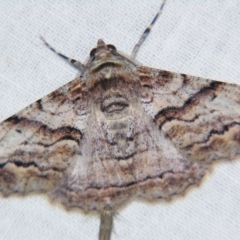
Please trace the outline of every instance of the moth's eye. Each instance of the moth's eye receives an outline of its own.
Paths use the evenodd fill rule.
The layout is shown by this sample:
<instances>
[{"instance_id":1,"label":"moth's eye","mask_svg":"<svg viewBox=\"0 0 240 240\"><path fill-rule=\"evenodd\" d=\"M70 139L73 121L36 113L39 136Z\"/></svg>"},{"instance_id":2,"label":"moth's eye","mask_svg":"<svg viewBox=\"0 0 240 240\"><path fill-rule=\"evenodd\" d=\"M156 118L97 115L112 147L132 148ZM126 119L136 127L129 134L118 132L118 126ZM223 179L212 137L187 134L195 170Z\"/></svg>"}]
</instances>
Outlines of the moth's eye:
<instances>
[{"instance_id":1,"label":"moth's eye","mask_svg":"<svg viewBox=\"0 0 240 240\"><path fill-rule=\"evenodd\" d=\"M92 58L96 56L95 55L97 50L96 48L93 48L90 53L90 57Z\"/></svg>"},{"instance_id":2,"label":"moth's eye","mask_svg":"<svg viewBox=\"0 0 240 240\"><path fill-rule=\"evenodd\" d=\"M107 47L111 52L116 52L116 47L114 45L108 44Z\"/></svg>"}]
</instances>

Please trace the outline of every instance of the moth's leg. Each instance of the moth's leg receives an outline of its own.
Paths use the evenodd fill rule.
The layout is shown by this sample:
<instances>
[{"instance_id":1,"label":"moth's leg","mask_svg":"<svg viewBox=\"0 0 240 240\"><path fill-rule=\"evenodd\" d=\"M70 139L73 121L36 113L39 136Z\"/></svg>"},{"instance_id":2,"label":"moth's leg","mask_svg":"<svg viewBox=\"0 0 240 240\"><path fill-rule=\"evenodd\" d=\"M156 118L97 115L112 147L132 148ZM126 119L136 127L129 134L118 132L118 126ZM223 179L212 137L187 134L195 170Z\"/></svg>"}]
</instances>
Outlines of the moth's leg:
<instances>
[{"instance_id":1,"label":"moth's leg","mask_svg":"<svg viewBox=\"0 0 240 240\"><path fill-rule=\"evenodd\" d=\"M164 6L166 2L166 0L163 0L162 4L161 5L159 10L150 24L145 30L142 34L137 44L134 46L131 56L132 59L135 59L137 53L142 44L145 40L149 34L153 25L154 25L159 16L162 12Z\"/></svg>"},{"instance_id":2,"label":"moth's leg","mask_svg":"<svg viewBox=\"0 0 240 240\"><path fill-rule=\"evenodd\" d=\"M100 220L101 218L100 222L99 239L100 240L110 240L111 236L112 229L113 223L113 219L114 211L113 213L112 209L104 209L102 213L101 212Z\"/></svg>"},{"instance_id":3,"label":"moth's leg","mask_svg":"<svg viewBox=\"0 0 240 240\"><path fill-rule=\"evenodd\" d=\"M48 48L62 58L70 63L70 64L79 69L82 71L85 66L80 62L74 59L68 57L57 51L48 43L46 41L41 35L40 38Z\"/></svg>"}]
</instances>

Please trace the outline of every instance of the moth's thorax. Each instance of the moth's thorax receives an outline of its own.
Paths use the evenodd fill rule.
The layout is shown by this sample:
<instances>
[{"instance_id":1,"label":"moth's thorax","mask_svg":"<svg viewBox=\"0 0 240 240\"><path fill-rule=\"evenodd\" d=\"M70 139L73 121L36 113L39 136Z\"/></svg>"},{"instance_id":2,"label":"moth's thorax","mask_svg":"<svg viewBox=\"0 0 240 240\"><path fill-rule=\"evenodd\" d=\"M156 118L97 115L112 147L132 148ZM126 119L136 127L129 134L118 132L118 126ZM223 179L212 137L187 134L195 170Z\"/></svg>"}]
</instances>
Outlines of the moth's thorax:
<instances>
[{"instance_id":1,"label":"moth's thorax","mask_svg":"<svg viewBox=\"0 0 240 240\"><path fill-rule=\"evenodd\" d=\"M90 54L90 58L85 68L80 77L82 81L86 82L89 89L90 89L97 83L101 81L121 77L129 80L130 81L136 81L136 74L134 74L136 69L136 65L134 62L118 53L116 49L113 45L107 45L100 39L96 48L93 49Z\"/></svg>"},{"instance_id":2,"label":"moth's thorax","mask_svg":"<svg viewBox=\"0 0 240 240\"><path fill-rule=\"evenodd\" d=\"M130 84L126 82L126 79L119 77L108 79L104 79L95 85L95 86L92 90L92 94L89 96L92 108L92 112L98 112L98 115L102 115L103 118L107 120L117 120L126 117L130 114L129 110L139 102L139 94L136 90L140 87L139 83L135 82Z\"/></svg>"},{"instance_id":3,"label":"moth's thorax","mask_svg":"<svg viewBox=\"0 0 240 240\"><path fill-rule=\"evenodd\" d=\"M101 112L104 114L105 118L110 119L117 119L122 118L128 115L129 113L129 101L127 97L128 96L125 96L116 92L115 94L107 96L104 97L101 102L100 107Z\"/></svg>"}]
</instances>

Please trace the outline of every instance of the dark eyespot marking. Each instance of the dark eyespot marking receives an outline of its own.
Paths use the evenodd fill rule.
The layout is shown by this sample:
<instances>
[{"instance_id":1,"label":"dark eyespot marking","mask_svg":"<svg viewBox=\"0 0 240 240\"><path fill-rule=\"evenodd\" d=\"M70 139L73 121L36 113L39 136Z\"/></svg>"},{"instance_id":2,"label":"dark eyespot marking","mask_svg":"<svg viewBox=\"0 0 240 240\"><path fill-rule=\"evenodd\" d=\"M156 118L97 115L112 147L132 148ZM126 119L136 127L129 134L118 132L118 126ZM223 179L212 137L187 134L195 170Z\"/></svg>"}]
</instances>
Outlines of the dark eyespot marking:
<instances>
[{"instance_id":1,"label":"dark eyespot marking","mask_svg":"<svg viewBox=\"0 0 240 240\"><path fill-rule=\"evenodd\" d=\"M91 58L95 57L96 51L97 53L97 49L95 48L93 48L90 53L90 56Z\"/></svg>"},{"instance_id":2,"label":"dark eyespot marking","mask_svg":"<svg viewBox=\"0 0 240 240\"><path fill-rule=\"evenodd\" d=\"M110 50L112 52L116 52L117 51L115 46L110 44L107 45L108 50Z\"/></svg>"}]
</instances>

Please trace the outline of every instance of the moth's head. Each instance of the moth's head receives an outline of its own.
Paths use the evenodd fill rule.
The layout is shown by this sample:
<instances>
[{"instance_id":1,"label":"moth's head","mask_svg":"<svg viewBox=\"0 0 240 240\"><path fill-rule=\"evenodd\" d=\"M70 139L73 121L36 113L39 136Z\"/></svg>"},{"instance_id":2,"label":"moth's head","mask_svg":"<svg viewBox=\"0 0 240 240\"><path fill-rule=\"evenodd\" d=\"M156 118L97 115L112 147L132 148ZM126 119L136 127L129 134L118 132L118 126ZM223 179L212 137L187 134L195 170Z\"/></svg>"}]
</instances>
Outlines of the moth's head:
<instances>
[{"instance_id":1,"label":"moth's head","mask_svg":"<svg viewBox=\"0 0 240 240\"><path fill-rule=\"evenodd\" d=\"M103 40L101 39L99 39L97 43L97 47L92 49L90 53L90 57L91 59L103 61L111 57L111 55L114 55L117 51L115 46L110 44L105 44Z\"/></svg>"},{"instance_id":2,"label":"moth's head","mask_svg":"<svg viewBox=\"0 0 240 240\"><path fill-rule=\"evenodd\" d=\"M96 47L91 50L90 54L90 58L86 64L85 63L85 68L80 77L83 81L87 82L87 84L91 89L98 82L107 80L112 79L126 79L127 82L130 79L134 79L134 77L129 75L133 72L136 67L136 63L135 63L129 58L117 52L116 47L110 44L105 44L103 40L99 39Z\"/></svg>"},{"instance_id":3,"label":"moth's head","mask_svg":"<svg viewBox=\"0 0 240 240\"><path fill-rule=\"evenodd\" d=\"M97 46L91 50L90 54L90 58L87 63L86 66L89 70L89 72L93 74L98 72L105 68L109 67L113 69L114 68L119 68L134 63L128 58L118 53L115 46L110 44L105 44L105 43L102 39L98 39Z\"/></svg>"}]
</instances>

